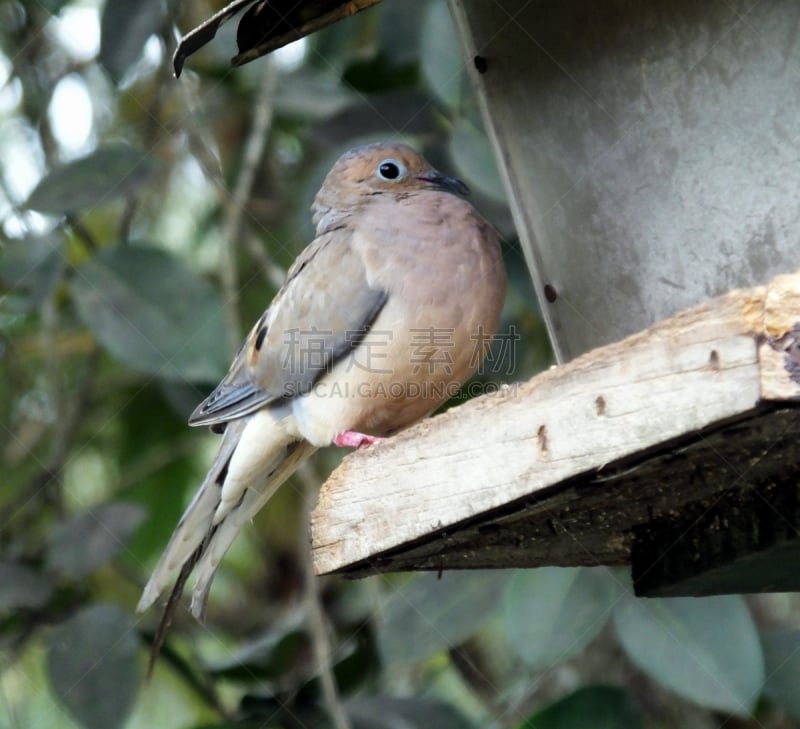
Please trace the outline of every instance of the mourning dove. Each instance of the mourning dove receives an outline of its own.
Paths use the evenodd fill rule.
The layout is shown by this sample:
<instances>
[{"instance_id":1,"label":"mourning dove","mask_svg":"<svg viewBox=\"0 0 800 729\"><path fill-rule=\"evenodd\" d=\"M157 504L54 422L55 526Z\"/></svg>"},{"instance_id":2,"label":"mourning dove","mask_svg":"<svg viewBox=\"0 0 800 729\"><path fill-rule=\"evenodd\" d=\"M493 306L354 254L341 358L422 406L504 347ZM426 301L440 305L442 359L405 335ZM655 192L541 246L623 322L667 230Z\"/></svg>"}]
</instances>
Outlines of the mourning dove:
<instances>
[{"instance_id":1,"label":"mourning dove","mask_svg":"<svg viewBox=\"0 0 800 729\"><path fill-rule=\"evenodd\" d=\"M236 535L305 459L320 447L332 444L357 447L372 444L428 415L455 393L484 359L498 324L505 294L505 275L498 239L493 229L461 195L469 191L461 181L440 174L421 156L406 145L383 143L358 148L341 156L327 176L311 207L317 236L295 261L274 300L251 330L225 378L191 416L189 422L224 432L219 452L202 485L182 517L140 599L137 610L144 611L158 599L180 567L183 581L193 567L196 573L191 612L201 618L215 571Z\"/></svg>"}]
</instances>

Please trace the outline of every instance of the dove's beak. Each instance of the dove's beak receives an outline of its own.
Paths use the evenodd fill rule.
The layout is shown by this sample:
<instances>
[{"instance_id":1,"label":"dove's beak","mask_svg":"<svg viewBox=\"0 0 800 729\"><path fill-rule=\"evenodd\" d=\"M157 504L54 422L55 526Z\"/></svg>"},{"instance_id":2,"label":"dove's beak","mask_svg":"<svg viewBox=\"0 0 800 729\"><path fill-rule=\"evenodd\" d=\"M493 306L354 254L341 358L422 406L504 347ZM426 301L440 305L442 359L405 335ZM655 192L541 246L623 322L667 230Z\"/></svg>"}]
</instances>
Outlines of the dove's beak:
<instances>
[{"instance_id":1,"label":"dove's beak","mask_svg":"<svg viewBox=\"0 0 800 729\"><path fill-rule=\"evenodd\" d=\"M432 170L417 176L416 179L429 184L436 189L449 192L458 195L467 196L470 191L468 186L463 182L455 178L446 176L435 170Z\"/></svg>"}]
</instances>

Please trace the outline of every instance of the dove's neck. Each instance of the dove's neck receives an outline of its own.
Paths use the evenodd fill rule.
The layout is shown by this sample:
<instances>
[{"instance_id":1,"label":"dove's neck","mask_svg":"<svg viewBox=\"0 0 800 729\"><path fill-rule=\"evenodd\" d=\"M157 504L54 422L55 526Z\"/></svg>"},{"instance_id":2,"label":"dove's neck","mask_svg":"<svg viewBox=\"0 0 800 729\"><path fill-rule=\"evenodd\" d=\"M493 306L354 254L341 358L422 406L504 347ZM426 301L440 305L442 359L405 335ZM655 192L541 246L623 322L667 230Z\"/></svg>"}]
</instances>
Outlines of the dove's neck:
<instances>
[{"instance_id":1,"label":"dove's neck","mask_svg":"<svg viewBox=\"0 0 800 729\"><path fill-rule=\"evenodd\" d=\"M352 216L352 210L343 210L321 204L317 201L313 207L313 221L316 226L316 232L318 236L331 231L344 227Z\"/></svg>"},{"instance_id":2,"label":"dove's neck","mask_svg":"<svg viewBox=\"0 0 800 729\"><path fill-rule=\"evenodd\" d=\"M331 190L327 185L323 186L317 194L311 206L312 214L312 220L317 229L317 236L345 227L358 217L364 206L370 204L374 199L374 193L369 195Z\"/></svg>"}]
</instances>

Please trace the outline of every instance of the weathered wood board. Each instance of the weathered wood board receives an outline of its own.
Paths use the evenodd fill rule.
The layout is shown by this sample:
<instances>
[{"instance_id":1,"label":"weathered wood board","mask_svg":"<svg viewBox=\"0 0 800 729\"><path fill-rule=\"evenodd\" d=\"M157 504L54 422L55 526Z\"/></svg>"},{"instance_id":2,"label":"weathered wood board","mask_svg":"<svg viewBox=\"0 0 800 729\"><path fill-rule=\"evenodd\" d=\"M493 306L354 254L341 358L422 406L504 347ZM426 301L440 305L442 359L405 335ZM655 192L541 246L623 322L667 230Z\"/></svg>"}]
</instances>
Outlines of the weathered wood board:
<instances>
[{"instance_id":1,"label":"weathered wood board","mask_svg":"<svg viewBox=\"0 0 800 729\"><path fill-rule=\"evenodd\" d=\"M637 531L704 499L781 482L800 468L800 272L775 278L769 285L730 293L672 317L636 335L592 351L568 363L427 420L385 442L349 455L323 486L311 520L315 570L360 575L393 570L629 563Z\"/></svg>"}]
</instances>

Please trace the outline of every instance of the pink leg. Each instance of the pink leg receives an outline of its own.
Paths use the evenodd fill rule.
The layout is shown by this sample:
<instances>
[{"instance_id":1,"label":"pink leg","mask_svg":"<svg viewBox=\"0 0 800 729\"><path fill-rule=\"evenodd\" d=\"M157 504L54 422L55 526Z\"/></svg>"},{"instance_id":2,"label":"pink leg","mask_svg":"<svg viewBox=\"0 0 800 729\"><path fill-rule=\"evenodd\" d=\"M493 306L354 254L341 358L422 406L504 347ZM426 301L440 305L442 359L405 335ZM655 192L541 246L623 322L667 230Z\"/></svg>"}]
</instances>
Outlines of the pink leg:
<instances>
[{"instance_id":1,"label":"pink leg","mask_svg":"<svg viewBox=\"0 0 800 729\"><path fill-rule=\"evenodd\" d=\"M352 447L357 449L363 447L382 442L382 438L361 433L354 431L343 431L334 437L333 444L340 447Z\"/></svg>"}]
</instances>

